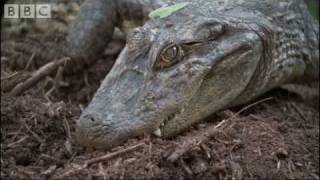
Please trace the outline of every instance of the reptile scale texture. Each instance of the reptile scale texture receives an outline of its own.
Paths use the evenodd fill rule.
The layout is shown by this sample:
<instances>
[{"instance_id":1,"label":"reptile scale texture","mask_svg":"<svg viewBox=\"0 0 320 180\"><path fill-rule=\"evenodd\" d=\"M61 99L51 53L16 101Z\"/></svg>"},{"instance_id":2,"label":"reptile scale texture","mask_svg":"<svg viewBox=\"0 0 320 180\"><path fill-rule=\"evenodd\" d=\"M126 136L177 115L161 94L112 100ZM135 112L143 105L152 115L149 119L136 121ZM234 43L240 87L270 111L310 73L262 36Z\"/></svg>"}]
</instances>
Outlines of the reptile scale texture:
<instances>
[{"instance_id":1,"label":"reptile scale texture","mask_svg":"<svg viewBox=\"0 0 320 180\"><path fill-rule=\"evenodd\" d=\"M79 15L70 28L67 40L67 54L75 59L93 59L104 50L111 38L115 27L125 30L126 24L135 24L136 27L128 31L126 45L120 54L113 68L105 78L92 100L82 113L77 125L77 131L79 142L85 146L101 149L109 148L118 145L129 138L152 132L161 137L170 137L179 133L208 116L220 110L237 105L247 103L271 89L287 84L299 84L319 81L319 22L310 15L305 4L302 0L172 0L85 0L82 5ZM186 6L163 18L147 18L150 12L161 7L173 5L181 2L191 2Z\"/></svg>"}]
</instances>

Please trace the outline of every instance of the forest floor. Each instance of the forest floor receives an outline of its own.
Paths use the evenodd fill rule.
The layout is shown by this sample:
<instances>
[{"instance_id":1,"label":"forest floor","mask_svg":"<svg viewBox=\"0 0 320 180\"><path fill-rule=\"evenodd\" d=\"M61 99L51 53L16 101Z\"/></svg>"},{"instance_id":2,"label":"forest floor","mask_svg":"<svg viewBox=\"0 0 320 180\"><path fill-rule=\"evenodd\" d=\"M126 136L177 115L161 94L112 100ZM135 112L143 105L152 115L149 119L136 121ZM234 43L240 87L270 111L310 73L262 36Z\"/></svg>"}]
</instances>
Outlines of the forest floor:
<instances>
[{"instance_id":1,"label":"forest floor","mask_svg":"<svg viewBox=\"0 0 320 180\"><path fill-rule=\"evenodd\" d=\"M1 57L1 179L34 178L63 178L68 177L92 179L103 179L103 177L122 179L133 178L173 178L178 179L199 178L203 179L222 178L311 179L319 179L319 97L306 100L284 90L276 89L248 104L222 111L191 128L187 131L171 139L162 139L149 135L129 140L124 144L107 151L99 151L84 149L74 141L75 124L81 112L81 108L85 107L112 66L124 43L123 41L115 40L110 43L102 58L84 71L68 75L63 75L64 86L52 88L55 81L45 80L34 85L28 90L18 96L14 96L3 89L3 84L21 72L33 73L38 69L36 60L30 60L32 55L9 48L6 44L6 37L1 42L1 51L4 52ZM223 120L227 120L222 129L210 136L208 140L202 143L195 144L184 153L173 161L167 158L177 149L183 149L186 142L207 129L213 128ZM17 68L20 62L29 64L27 69ZM19 42L19 38L10 38L10 42Z\"/></svg>"}]
</instances>

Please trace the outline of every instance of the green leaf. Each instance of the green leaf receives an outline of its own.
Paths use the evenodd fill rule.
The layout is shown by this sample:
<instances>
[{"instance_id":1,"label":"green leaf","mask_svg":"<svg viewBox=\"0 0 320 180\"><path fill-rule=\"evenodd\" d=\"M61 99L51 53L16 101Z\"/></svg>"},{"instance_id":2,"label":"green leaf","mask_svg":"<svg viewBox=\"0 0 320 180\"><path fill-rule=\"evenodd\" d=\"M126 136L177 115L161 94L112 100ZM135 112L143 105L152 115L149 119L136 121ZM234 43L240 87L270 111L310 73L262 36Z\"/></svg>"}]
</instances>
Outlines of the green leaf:
<instances>
[{"instance_id":1,"label":"green leaf","mask_svg":"<svg viewBox=\"0 0 320 180\"><path fill-rule=\"evenodd\" d=\"M165 7L162 7L155 10L149 13L149 17L154 19L157 18L162 18L166 17L179 10L190 4L190 2L184 2L182 3L177 3L177 4Z\"/></svg>"}]
</instances>

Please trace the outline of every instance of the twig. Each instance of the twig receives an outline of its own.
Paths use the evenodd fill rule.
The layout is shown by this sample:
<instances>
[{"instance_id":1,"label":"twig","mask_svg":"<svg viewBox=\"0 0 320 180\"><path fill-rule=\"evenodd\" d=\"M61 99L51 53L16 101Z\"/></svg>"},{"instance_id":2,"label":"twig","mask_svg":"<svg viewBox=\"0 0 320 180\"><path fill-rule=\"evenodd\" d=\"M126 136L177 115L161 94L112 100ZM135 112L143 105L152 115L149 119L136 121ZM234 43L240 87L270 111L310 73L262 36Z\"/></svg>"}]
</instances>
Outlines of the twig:
<instances>
[{"instance_id":1,"label":"twig","mask_svg":"<svg viewBox=\"0 0 320 180\"><path fill-rule=\"evenodd\" d=\"M61 165L65 163L65 161L61 160L47 154L42 154L41 153L40 158L48 159L47 160L53 161L60 165Z\"/></svg>"},{"instance_id":2,"label":"twig","mask_svg":"<svg viewBox=\"0 0 320 180\"><path fill-rule=\"evenodd\" d=\"M9 76L1 77L1 80L5 80L13 77L17 75L19 73L16 71L14 72L13 73L8 75Z\"/></svg>"},{"instance_id":3,"label":"twig","mask_svg":"<svg viewBox=\"0 0 320 180\"><path fill-rule=\"evenodd\" d=\"M145 145L144 143L140 143L140 144L135 145L122 150L117 151L109 154L106 154L106 155L91 159L86 162L88 165L102 161L104 161L119 155L125 153L135 150L139 148L140 148Z\"/></svg>"},{"instance_id":4,"label":"twig","mask_svg":"<svg viewBox=\"0 0 320 180\"><path fill-rule=\"evenodd\" d=\"M212 136L219 132L219 128L226 123L226 120L223 120L217 125L212 128L211 126L208 127L202 131L199 135L195 136L192 135L192 136L185 138L187 139L186 141L181 144L183 144L182 147L177 148L167 159L167 160L171 162L175 162L177 159L183 155L193 147L196 145L200 145L202 143L206 141Z\"/></svg>"},{"instance_id":5,"label":"twig","mask_svg":"<svg viewBox=\"0 0 320 180\"><path fill-rule=\"evenodd\" d=\"M30 78L29 78L25 81L18 84L12 89L11 94L13 96L17 96L19 95L30 88L36 84L44 78L49 75L53 72L60 66L64 64L70 58L63 58L59 60L51 62L43 66L32 74Z\"/></svg>"},{"instance_id":6,"label":"twig","mask_svg":"<svg viewBox=\"0 0 320 180\"><path fill-rule=\"evenodd\" d=\"M314 179L319 180L319 175L318 175L314 173L310 173L310 174Z\"/></svg>"},{"instance_id":7,"label":"twig","mask_svg":"<svg viewBox=\"0 0 320 180\"><path fill-rule=\"evenodd\" d=\"M258 101L248 105L237 112L230 117L222 121L215 126L214 127L210 126L205 129L199 134L197 136L191 135L185 138L187 139L182 142L182 147L179 147L166 159L171 162L175 162L177 160L188 151L194 147L199 145L209 140L210 137L214 136L217 132L222 131L219 129L223 129L223 126L225 126L227 122L231 121L241 113L250 108L258 104L272 99L272 97L270 97Z\"/></svg>"},{"instance_id":8,"label":"twig","mask_svg":"<svg viewBox=\"0 0 320 180\"><path fill-rule=\"evenodd\" d=\"M232 119L239 115L241 113L247 110L252 107L257 105L263 102L268 101L274 98L272 97L267 97L269 98L265 98L255 102L246 106L240 110L231 117L228 119Z\"/></svg>"},{"instance_id":9,"label":"twig","mask_svg":"<svg viewBox=\"0 0 320 180\"><path fill-rule=\"evenodd\" d=\"M59 87L68 87L69 85L69 83L68 82L64 82L62 81L63 75L63 70L64 68L60 66L57 71L55 78L53 79L49 77L46 82L44 88L49 82L52 83L52 87L45 93L44 94L44 95L48 102L51 102L49 96L50 98L50 94L54 92L54 91L59 89Z\"/></svg>"},{"instance_id":10,"label":"twig","mask_svg":"<svg viewBox=\"0 0 320 180\"><path fill-rule=\"evenodd\" d=\"M72 174L82 170L86 168L90 165L94 163L97 163L103 161L109 160L119 155L130 152L131 151L135 150L144 146L145 145L144 143L140 143L140 144L135 145L122 150L121 150L114 152L98 157L91 159L86 161L83 165L76 169L72 169L68 171L57 177L52 178L55 179L62 179L66 177L71 175Z\"/></svg>"},{"instance_id":11,"label":"twig","mask_svg":"<svg viewBox=\"0 0 320 180\"><path fill-rule=\"evenodd\" d=\"M15 139L19 134L23 128L23 127L21 124L18 130L14 132L15 133L11 135L13 135L12 139Z\"/></svg>"},{"instance_id":12,"label":"twig","mask_svg":"<svg viewBox=\"0 0 320 180\"><path fill-rule=\"evenodd\" d=\"M40 144L44 142L44 141L39 135L32 131L28 125L24 122L23 123L26 128L28 132L29 131L33 136Z\"/></svg>"},{"instance_id":13,"label":"twig","mask_svg":"<svg viewBox=\"0 0 320 180\"><path fill-rule=\"evenodd\" d=\"M24 137L20 139L17 141L11 143L6 146L9 148L11 148L17 145L18 144L22 143L24 141L28 138L30 137L28 136L24 136Z\"/></svg>"},{"instance_id":14,"label":"twig","mask_svg":"<svg viewBox=\"0 0 320 180\"><path fill-rule=\"evenodd\" d=\"M28 71L33 61L34 61L35 53L32 53L32 54L27 63L24 69L26 71Z\"/></svg>"},{"instance_id":15,"label":"twig","mask_svg":"<svg viewBox=\"0 0 320 180\"><path fill-rule=\"evenodd\" d=\"M55 165L53 165L48 168L48 169L41 173L41 174L46 175L52 174L57 168L57 166Z\"/></svg>"},{"instance_id":16,"label":"twig","mask_svg":"<svg viewBox=\"0 0 320 180\"><path fill-rule=\"evenodd\" d=\"M107 176L106 172L105 174L105 169L102 164L101 161L98 165L98 174L102 176Z\"/></svg>"},{"instance_id":17,"label":"twig","mask_svg":"<svg viewBox=\"0 0 320 180\"><path fill-rule=\"evenodd\" d=\"M67 119L65 118L67 117L63 117L63 123L64 121L63 125L64 123L64 128L66 132L66 135L68 139L71 139L71 133L70 126Z\"/></svg>"},{"instance_id":18,"label":"twig","mask_svg":"<svg viewBox=\"0 0 320 180\"><path fill-rule=\"evenodd\" d=\"M308 121L301 109L294 103L290 103L291 105L296 111L303 120L307 122Z\"/></svg>"},{"instance_id":19,"label":"twig","mask_svg":"<svg viewBox=\"0 0 320 180\"><path fill-rule=\"evenodd\" d=\"M188 174L188 175L192 176L193 174L192 170L190 169L184 161L183 159L180 159L180 163L183 168Z\"/></svg>"},{"instance_id":20,"label":"twig","mask_svg":"<svg viewBox=\"0 0 320 180\"><path fill-rule=\"evenodd\" d=\"M207 158L207 159L211 159L211 157L210 148L205 145L206 144L201 144L200 146L203 151L204 151Z\"/></svg>"},{"instance_id":21,"label":"twig","mask_svg":"<svg viewBox=\"0 0 320 180\"><path fill-rule=\"evenodd\" d=\"M18 71L20 72L16 72L11 75L9 75L1 79L1 90L5 92L12 90L18 84L23 82L32 76L30 72L22 71Z\"/></svg>"},{"instance_id":22,"label":"twig","mask_svg":"<svg viewBox=\"0 0 320 180\"><path fill-rule=\"evenodd\" d=\"M20 166L17 166L15 167L17 171L26 175L32 177L37 173L31 170Z\"/></svg>"}]
</instances>

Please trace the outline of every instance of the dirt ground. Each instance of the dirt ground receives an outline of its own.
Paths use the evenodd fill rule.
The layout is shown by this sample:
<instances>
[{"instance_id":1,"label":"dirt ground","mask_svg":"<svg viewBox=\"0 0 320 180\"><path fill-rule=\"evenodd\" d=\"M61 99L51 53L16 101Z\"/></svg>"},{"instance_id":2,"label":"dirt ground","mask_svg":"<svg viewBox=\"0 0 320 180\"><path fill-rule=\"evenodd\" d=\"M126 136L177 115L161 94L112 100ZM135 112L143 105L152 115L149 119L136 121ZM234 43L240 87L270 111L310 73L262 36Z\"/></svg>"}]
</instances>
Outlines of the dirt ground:
<instances>
[{"instance_id":1,"label":"dirt ground","mask_svg":"<svg viewBox=\"0 0 320 180\"><path fill-rule=\"evenodd\" d=\"M84 149L74 141L75 124L82 108L86 105L98 87L100 82L108 72L124 43L116 40L110 44L102 58L92 66L75 74L64 75L62 81L66 82L65 86L58 87L47 93L53 87L54 81L44 80L19 96L12 96L2 88L1 97L1 178L59 178L70 177L92 179L115 178L119 179L136 178L166 178L173 177L177 179L182 179L194 177L203 179L222 178L313 179L319 179L319 97L305 100L296 95L283 90L277 89L270 92L249 104L220 112L175 138L165 140L149 135L135 139L131 139L123 145L104 152ZM225 127L200 146L196 144L176 161L168 161L168 156L176 149L182 148L185 141L189 137L195 137L205 129L213 127L224 119L230 119ZM14 50L10 51L4 39L1 43L3 54L1 58L1 75L2 85L6 80L15 76L15 72L21 72L26 70L13 70L13 61L29 62L31 55L22 53L19 57ZM33 63L29 71L32 72L39 68ZM101 156L110 156L97 160L92 159ZM237 114L242 109L247 109ZM133 150L128 151L133 146Z\"/></svg>"}]
</instances>

